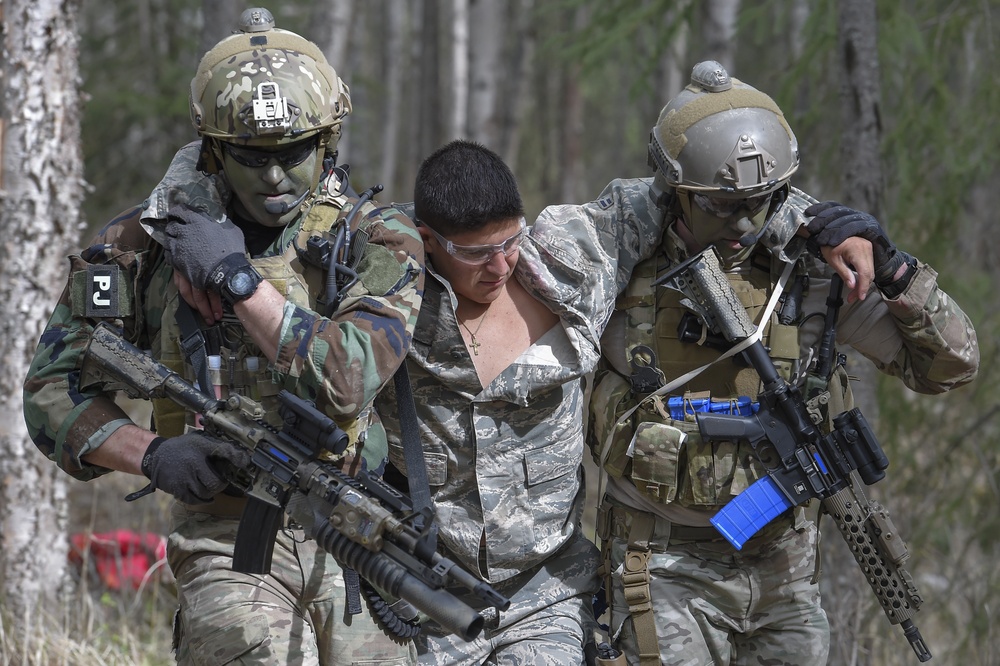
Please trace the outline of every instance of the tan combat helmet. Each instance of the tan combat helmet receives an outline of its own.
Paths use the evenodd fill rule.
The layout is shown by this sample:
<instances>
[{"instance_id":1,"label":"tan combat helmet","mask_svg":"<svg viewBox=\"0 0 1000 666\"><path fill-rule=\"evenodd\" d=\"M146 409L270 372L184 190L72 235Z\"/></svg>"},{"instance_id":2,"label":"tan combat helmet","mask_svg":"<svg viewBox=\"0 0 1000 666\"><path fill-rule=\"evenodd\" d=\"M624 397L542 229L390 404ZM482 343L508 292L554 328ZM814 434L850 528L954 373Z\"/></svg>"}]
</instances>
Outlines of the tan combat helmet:
<instances>
[{"instance_id":1,"label":"tan combat helmet","mask_svg":"<svg viewBox=\"0 0 1000 666\"><path fill-rule=\"evenodd\" d=\"M729 75L716 61L704 61L694 66L690 84L664 107L649 137L649 163L665 186L681 190L694 191L721 197L745 198L773 191L782 186L799 167L799 154L797 140L779 108L769 96Z\"/></svg>"},{"instance_id":2,"label":"tan combat helmet","mask_svg":"<svg viewBox=\"0 0 1000 666\"><path fill-rule=\"evenodd\" d=\"M758 240L784 260L784 248L794 235L801 221L789 209L782 206L790 189L788 182L799 166L800 159L797 141L783 114L771 97L729 75L722 65L714 61L703 61L693 68L690 84L666 104L651 131L648 148L649 164L655 173L651 190L661 205L674 205L673 211L682 214L689 228L715 223L719 217L746 216L754 231L745 235L746 243L743 251L728 254L725 259L728 264L744 260Z\"/></svg>"}]
</instances>

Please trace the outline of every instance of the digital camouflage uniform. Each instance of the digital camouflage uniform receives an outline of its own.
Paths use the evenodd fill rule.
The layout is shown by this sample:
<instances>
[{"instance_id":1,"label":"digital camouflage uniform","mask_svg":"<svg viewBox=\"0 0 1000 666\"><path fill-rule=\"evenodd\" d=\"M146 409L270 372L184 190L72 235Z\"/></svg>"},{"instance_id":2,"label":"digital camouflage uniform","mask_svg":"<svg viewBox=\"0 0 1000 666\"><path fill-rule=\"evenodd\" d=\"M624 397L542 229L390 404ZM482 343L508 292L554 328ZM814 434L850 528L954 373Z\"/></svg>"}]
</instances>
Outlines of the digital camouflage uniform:
<instances>
[{"instance_id":1,"label":"digital camouflage uniform","mask_svg":"<svg viewBox=\"0 0 1000 666\"><path fill-rule=\"evenodd\" d=\"M746 444L701 442L694 416L674 420L664 407L666 397L645 401L628 420L615 422L638 401L627 380L634 371L627 361L635 344L651 345L667 382L718 358L723 352L712 346L678 340L678 323L685 310L676 291L650 285L654 278L687 256L672 226L664 236L662 252L637 267L601 342L606 361L596 380L591 407L591 446L611 477L598 524L613 590L611 631L630 664L640 664L635 617L652 617L660 656L641 663L685 664L822 664L829 649L829 629L815 577L817 533L814 517L800 508L779 516L737 551L707 522L716 511L765 473ZM934 270L922 262L903 294L889 300L873 287L865 300L842 306L837 323L837 344L849 345L916 392L938 393L973 380L978 368L978 347L972 323L953 300L938 288ZM770 316L762 338L780 373L788 382L802 382L821 333L824 313L831 271L811 255L790 250L794 242L785 247L796 264L792 277L808 274L810 279L799 326L779 324L780 307ZM772 294L784 264L759 244L748 259L726 273L755 323ZM729 358L705 370L670 394L726 400L757 395L760 380L752 369ZM811 404L828 418L851 406L850 388L841 367L820 403ZM806 221L801 211L816 201L793 188L780 214L793 230ZM632 564L645 562L650 577L648 591L653 607L643 606L643 565L624 569L627 550L636 554Z\"/></svg>"},{"instance_id":2,"label":"digital camouflage uniform","mask_svg":"<svg viewBox=\"0 0 1000 666\"><path fill-rule=\"evenodd\" d=\"M618 292L624 287L637 260L653 251L661 235L660 217L648 196L645 182L613 181L597 201L583 206L552 206L543 211L522 246L514 274L526 290L560 317L560 321L486 387L482 386L456 320L457 298L449 284L429 267L424 299L407 362L444 554L512 599L509 610L482 609L487 624L481 636L469 643L428 630L419 642L422 664L571 664L583 661L583 644L591 639L595 627L591 599L597 588L598 550L581 532L583 485L583 380L599 360L598 341ZM394 414L395 394L390 389L380 394L377 402L386 422L392 462L404 472L406 468ZM459 590L452 590L479 609L484 605Z\"/></svg>"},{"instance_id":3,"label":"digital camouflage uniform","mask_svg":"<svg viewBox=\"0 0 1000 666\"><path fill-rule=\"evenodd\" d=\"M397 211L366 204L352 226L366 229L369 238L357 281L331 319L316 312L316 297L322 292L326 272L303 264L293 251L311 235L325 235L334 224L342 224L354 202L336 191L335 177L321 183L310 206L251 262L286 298L277 361L270 367L233 317L223 322L225 344L232 348L235 360L213 378L234 391L250 392L267 407L282 388L310 401L354 436L347 453L374 471L383 465L387 454L383 427L370 406L377 392L388 382L406 353L421 300L423 245L410 220ZM360 615L347 615L341 567L298 528L279 532L270 575L241 574L231 571L233 545L243 499L219 495L212 504L193 506L175 503L167 556L178 585L177 660L188 664L257 663L348 664L401 664L415 661L414 645L388 637L365 606ZM219 216L226 195L219 180L195 170L199 144L191 144L179 152L163 182L148 200L111 221L81 253L70 257L70 279L41 338L25 386L25 415L31 436L40 450L72 476L87 481L110 471L86 463L81 457L100 446L117 428L131 422L110 395L80 381L81 356L97 318L85 316L88 268L111 266L117 290L116 311L103 318L122 328L126 339L193 380L194 372L181 355L175 318L178 295L161 249L144 227L154 235L168 206L181 202ZM193 426L193 414L176 416L166 404L154 407L160 433L177 434ZM248 357L264 361L256 374L245 364Z\"/></svg>"}]
</instances>

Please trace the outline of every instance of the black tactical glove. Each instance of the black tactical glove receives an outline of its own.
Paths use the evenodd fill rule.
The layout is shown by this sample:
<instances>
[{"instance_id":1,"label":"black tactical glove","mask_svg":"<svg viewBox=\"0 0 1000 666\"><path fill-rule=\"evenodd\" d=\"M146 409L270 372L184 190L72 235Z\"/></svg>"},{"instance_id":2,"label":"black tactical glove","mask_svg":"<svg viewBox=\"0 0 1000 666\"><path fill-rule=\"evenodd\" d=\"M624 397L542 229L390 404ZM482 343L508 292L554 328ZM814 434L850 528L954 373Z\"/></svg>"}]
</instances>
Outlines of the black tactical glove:
<instances>
[{"instance_id":1,"label":"black tactical glove","mask_svg":"<svg viewBox=\"0 0 1000 666\"><path fill-rule=\"evenodd\" d=\"M210 502L214 496L226 488L228 484L223 472L227 463L243 469L250 464L250 454L245 449L226 441L208 435L200 431L193 431L180 436L169 438L158 437L149 444L141 463L141 471L151 480L151 486L170 494L182 502L189 504L202 504Z\"/></svg>"},{"instance_id":2,"label":"black tactical glove","mask_svg":"<svg viewBox=\"0 0 1000 666\"><path fill-rule=\"evenodd\" d=\"M916 269L916 260L906 253L897 249L878 222L871 214L853 209L832 201L828 201L811 205L804 211L804 215L813 217L806 227L810 235L806 245L815 256L822 257L820 250L822 246L836 247L851 237L857 236L872 242L875 275L874 280L881 291L889 297L896 297L905 290ZM909 266L898 281L893 278L904 263Z\"/></svg>"},{"instance_id":3,"label":"black tactical glove","mask_svg":"<svg viewBox=\"0 0 1000 666\"><path fill-rule=\"evenodd\" d=\"M214 280L209 277L225 263L223 272L227 275L237 269L249 266L247 258L243 232L229 219L219 222L196 210L183 206L174 206L169 209L167 223L164 229L165 237L163 244L167 263L182 274L196 289L203 290L210 289L218 293L224 276Z\"/></svg>"}]
</instances>

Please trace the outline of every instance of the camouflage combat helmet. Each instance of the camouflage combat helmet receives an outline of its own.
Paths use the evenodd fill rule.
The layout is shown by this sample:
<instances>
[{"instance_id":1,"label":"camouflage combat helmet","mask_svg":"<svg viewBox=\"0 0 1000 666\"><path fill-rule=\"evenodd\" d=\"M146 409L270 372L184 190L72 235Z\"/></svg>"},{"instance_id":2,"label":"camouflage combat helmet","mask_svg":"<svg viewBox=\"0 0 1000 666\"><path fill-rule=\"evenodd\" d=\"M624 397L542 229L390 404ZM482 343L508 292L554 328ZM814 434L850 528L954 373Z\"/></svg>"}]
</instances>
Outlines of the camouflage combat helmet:
<instances>
[{"instance_id":1,"label":"camouflage combat helmet","mask_svg":"<svg viewBox=\"0 0 1000 666\"><path fill-rule=\"evenodd\" d=\"M192 122L201 137L252 146L269 146L294 142L319 134L327 152L333 152L340 135L341 124L351 110L349 90L315 44L292 32L275 28L272 14L262 7L243 11L236 31L205 54L191 83L190 112Z\"/></svg>"},{"instance_id":2,"label":"camouflage combat helmet","mask_svg":"<svg viewBox=\"0 0 1000 666\"><path fill-rule=\"evenodd\" d=\"M661 184L682 191L696 192L721 197L746 198L771 192L783 186L799 166L799 154L797 142L780 109L768 95L730 76L720 64L714 61L705 61L694 66L690 84L664 107L650 135L649 162Z\"/></svg>"}]
</instances>

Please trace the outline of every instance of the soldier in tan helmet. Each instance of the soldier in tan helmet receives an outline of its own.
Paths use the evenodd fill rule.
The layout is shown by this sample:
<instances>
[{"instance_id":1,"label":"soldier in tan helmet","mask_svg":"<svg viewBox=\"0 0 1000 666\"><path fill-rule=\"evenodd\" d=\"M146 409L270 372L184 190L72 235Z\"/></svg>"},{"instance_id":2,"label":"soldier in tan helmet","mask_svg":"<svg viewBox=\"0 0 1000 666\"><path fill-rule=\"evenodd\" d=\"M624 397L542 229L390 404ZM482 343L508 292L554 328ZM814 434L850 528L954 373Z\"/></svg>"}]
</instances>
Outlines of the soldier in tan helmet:
<instances>
[{"instance_id":1,"label":"soldier in tan helmet","mask_svg":"<svg viewBox=\"0 0 1000 666\"><path fill-rule=\"evenodd\" d=\"M200 431L198 417L167 400L153 401L154 430L132 422L103 385L84 385L78 367L93 327L104 320L123 330L125 338L203 389L252 397L263 405L268 424L280 426L276 395L284 389L312 402L350 435L350 445L338 461L345 471L379 471L387 457L386 436L371 403L405 358L421 298L424 245L410 220L397 211L349 196L344 172L333 165L342 124L351 109L349 91L314 43L277 27L266 8L245 11L236 31L206 53L191 84L191 120L201 140L180 151L169 173L195 174L186 191L165 186L109 223L85 250L71 257L72 275L42 337L25 386L25 417L36 446L69 474L86 481L114 470L147 477L151 487L174 496L167 557L177 582L179 606L175 624L176 659L181 664L407 664L417 659L412 640L391 635L376 620L372 604L382 604L374 590L350 593L354 578L293 523L279 530L268 575L233 571L234 540L246 497L228 485L219 465L226 462L246 467L249 453ZM307 248L342 243L350 212L359 206L360 215L351 216L352 262L328 282L328 263L316 261Z\"/></svg>"},{"instance_id":2,"label":"soldier in tan helmet","mask_svg":"<svg viewBox=\"0 0 1000 666\"><path fill-rule=\"evenodd\" d=\"M690 84L664 107L650 135L651 195L668 220L657 256L637 266L602 339L603 367L597 374L591 403L589 435L596 460L608 474L608 488L601 500L598 525L611 608L610 636L629 664L824 664L829 650L829 627L817 587L817 511L793 507L770 522L737 551L709 522L719 509L766 474L747 442L703 442L692 409L733 412L752 411L761 388L761 378L737 356L719 359L728 349L685 304L680 293L652 284L672 267L713 245L728 279L784 380L800 386L813 367L833 271L842 278L849 294L837 317L837 343L851 346L915 392L941 393L974 380L980 356L973 325L955 302L938 288L935 270L895 247L873 216L830 202L820 203L789 184L799 165L798 141L772 98L731 76L715 61L696 64ZM836 365L816 404L822 422L853 404L844 366Z\"/></svg>"}]
</instances>

